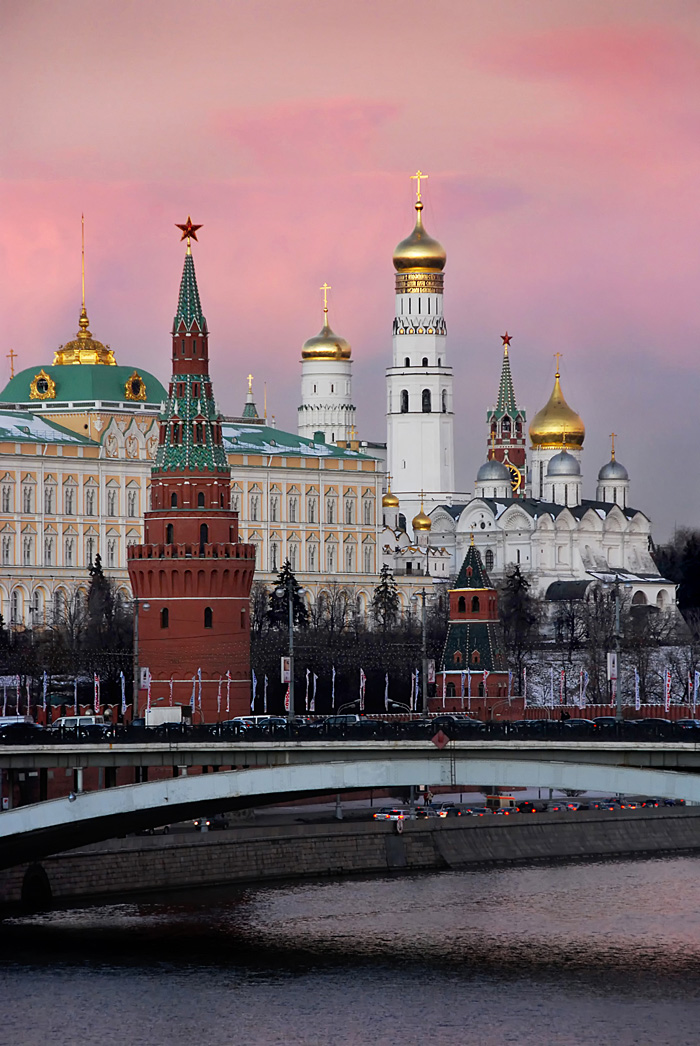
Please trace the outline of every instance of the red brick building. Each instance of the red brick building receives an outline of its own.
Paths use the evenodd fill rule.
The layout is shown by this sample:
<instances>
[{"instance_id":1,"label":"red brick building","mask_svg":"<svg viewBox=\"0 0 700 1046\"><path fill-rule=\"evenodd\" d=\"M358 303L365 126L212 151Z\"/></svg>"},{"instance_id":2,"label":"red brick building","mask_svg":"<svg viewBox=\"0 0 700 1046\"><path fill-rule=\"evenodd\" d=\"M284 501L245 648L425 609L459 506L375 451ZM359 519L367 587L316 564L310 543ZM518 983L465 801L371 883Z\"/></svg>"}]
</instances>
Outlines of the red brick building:
<instances>
[{"instance_id":1,"label":"red brick building","mask_svg":"<svg viewBox=\"0 0 700 1046\"><path fill-rule=\"evenodd\" d=\"M151 482L151 510L145 513L144 543L128 548L128 571L138 607L139 665L150 672L150 698L152 705L176 704L193 706L193 721L210 721L244 713L250 709L250 642L249 597L254 571L254 547L238 541L238 514L230 509L230 470L222 439L221 418L215 403L209 369L207 324L202 312L190 244L196 229L189 220L182 230L188 242L172 336L172 376L167 404L160 420L159 444ZM139 690L139 708L142 712L149 700L146 687Z\"/></svg>"}]
</instances>

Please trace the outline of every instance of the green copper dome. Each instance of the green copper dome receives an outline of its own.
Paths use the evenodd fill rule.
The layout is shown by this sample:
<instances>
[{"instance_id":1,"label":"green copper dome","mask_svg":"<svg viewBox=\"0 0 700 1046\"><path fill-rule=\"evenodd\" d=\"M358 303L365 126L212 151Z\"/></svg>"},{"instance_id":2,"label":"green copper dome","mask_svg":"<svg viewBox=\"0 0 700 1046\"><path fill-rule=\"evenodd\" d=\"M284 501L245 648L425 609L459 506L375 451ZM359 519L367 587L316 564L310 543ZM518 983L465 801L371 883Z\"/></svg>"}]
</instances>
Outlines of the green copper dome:
<instances>
[{"instance_id":1,"label":"green copper dome","mask_svg":"<svg viewBox=\"0 0 700 1046\"><path fill-rule=\"evenodd\" d=\"M145 403L159 405L168 399L167 391L155 376L140 367L126 366L111 366L82 364L78 366L57 365L53 366L37 364L16 374L0 393L0 403L47 404L82 401L124 402Z\"/></svg>"}]
</instances>

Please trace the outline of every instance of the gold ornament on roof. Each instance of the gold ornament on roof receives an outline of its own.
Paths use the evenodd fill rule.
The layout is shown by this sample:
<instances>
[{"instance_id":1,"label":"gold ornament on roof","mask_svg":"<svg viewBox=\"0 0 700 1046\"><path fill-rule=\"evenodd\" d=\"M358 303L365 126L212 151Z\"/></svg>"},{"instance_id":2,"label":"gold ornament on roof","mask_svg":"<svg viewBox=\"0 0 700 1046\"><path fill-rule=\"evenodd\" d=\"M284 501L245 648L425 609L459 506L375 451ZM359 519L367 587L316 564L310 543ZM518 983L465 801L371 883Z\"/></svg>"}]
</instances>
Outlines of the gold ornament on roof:
<instances>
[{"instance_id":1,"label":"gold ornament on roof","mask_svg":"<svg viewBox=\"0 0 700 1046\"><path fill-rule=\"evenodd\" d=\"M142 401L146 400L146 386L144 381L135 369L132 374L127 380L125 384L125 396L127 400L138 401Z\"/></svg>"},{"instance_id":2,"label":"gold ornament on roof","mask_svg":"<svg viewBox=\"0 0 700 1046\"><path fill-rule=\"evenodd\" d=\"M85 305L85 254L84 231L84 215L81 215L81 240L82 298L82 303L79 321L79 329L75 339L59 347L54 356L54 365L92 365L99 364L113 366L117 365L114 354L110 347L94 339L89 328L89 322Z\"/></svg>"},{"instance_id":3,"label":"gold ornament on roof","mask_svg":"<svg viewBox=\"0 0 700 1046\"><path fill-rule=\"evenodd\" d=\"M420 170L410 178L417 181L417 187L415 209L417 213L416 223L413 232L396 247L393 257L393 264L399 274L422 273L441 273L446 263L446 253L442 245L427 234L422 222L422 214L423 206L420 187L421 179L427 179L429 175L423 174ZM406 292L410 292L412 288L408 286L407 280ZM435 288L418 288L420 289L439 289Z\"/></svg>"},{"instance_id":4,"label":"gold ornament on roof","mask_svg":"<svg viewBox=\"0 0 700 1046\"><path fill-rule=\"evenodd\" d=\"M585 436L585 427L581 418L567 403L561 390L559 362L562 353L555 353L557 365L553 390L547 403L535 416L530 424L529 431L532 446L550 449L554 448L571 450L580 448L583 444Z\"/></svg>"},{"instance_id":5,"label":"gold ornament on roof","mask_svg":"<svg viewBox=\"0 0 700 1046\"><path fill-rule=\"evenodd\" d=\"M41 400L53 399L56 395L56 385L51 376L42 369L34 378L30 385L30 399Z\"/></svg>"},{"instance_id":6,"label":"gold ornament on roof","mask_svg":"<svg viewBox=\"0 0 700 1046\"><path fill-rule=\"evenodd\" d=\"M423 504L424 498L423 491L421 491L421 507L419 513L412 519L412 525L414 532L427 532L431 530L432 523L430 519L424 511Z\"/></svg>"},{"instance_id":7,"label":"gold ornament on roof","mask_svg":"<svg viewBox=\"0 0 700 1046\"><path fill-rule=\"evenodd\" d=\"M382 508L398 508L400 503L398 498L391 490L391 476L387 475L387 491L382 498Z\"/></svg>"},{"instance_id":8,"label":"gold ornament on roof","mask_svg":"<svg viewBox=\"0 0 700 1046\"><path fill-rule=\"evenodd\" d=\"M331 360L351 359L351 346L345 339L335 334L329 326L328 317L328 291L332 288L325 282L320 288L324 295L324 325L319 334L306 340L302 347L302 359Z\"/></svg>"}]
</instances>

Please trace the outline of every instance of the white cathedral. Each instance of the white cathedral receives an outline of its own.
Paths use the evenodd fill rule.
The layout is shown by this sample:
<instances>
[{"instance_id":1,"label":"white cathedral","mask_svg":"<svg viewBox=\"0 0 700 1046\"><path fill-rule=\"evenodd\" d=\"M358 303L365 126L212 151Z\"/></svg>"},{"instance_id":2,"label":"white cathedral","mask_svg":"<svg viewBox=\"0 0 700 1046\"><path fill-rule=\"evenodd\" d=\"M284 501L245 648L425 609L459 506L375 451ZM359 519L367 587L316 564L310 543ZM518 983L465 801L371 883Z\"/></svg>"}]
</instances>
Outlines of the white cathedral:
<instances>
[{"instance_id":1,"label":"white cathedral","mask_svg":"<svg viewBox=\"0 0 700 1046\"><path fill-rule=\"evenodd\" d=\"M641 511L630 506L629 474L615 456L614 437L611 458L599 471L593 501L583 495L584 423L563 397L558 362L551 396L526 429L526 411L517 404L510 367L510 335L503 336L503 362L496 406L487 411L488 457L477 473L473 492L456 491L452 368L449 364L443 297L446 251L423 227L419 171L415 228L394 250L395 294L392 361L387 370L386 444L388 483L383 499L382 559L399 576L410 574L431 584L448 582L457 573L471 540L477 545L488 570L497 580L516 564L528 575L537 593L551 600L581 598L595 585L621 584L633 606L675 607L675 585L660 575L651 556L651 520ZM356 421L352 395L350 346L329 328L326 301L324 329L302 348L302 403L299 409L299 434L333 443L353 439ZM382 444L361 444L371 451Z\"/></svg>"}]
</instances>

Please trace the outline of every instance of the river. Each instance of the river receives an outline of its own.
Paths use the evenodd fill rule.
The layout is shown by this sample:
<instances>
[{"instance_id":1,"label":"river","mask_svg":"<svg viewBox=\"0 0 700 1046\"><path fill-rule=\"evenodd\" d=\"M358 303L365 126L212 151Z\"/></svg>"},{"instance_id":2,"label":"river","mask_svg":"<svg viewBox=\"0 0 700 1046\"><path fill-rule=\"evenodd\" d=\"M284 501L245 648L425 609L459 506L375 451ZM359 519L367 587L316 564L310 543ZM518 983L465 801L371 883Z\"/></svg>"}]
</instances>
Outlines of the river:
<instances>
[{"instance_id":1,"label":"river","mask_svg":"<svg viewBox=\"0 0 700 1046\"><path fill-rule=\"evenodd\" d=\"M0 927L0 1043L15 1046L90 1046L117 1043L126 1046L291 1046L366 1046L465 1046L589 1046L682 1046L700 1043L700 858L672 858L516 868L268 886L61 911L6 920Z\"/></svg>"}]
</instances>

